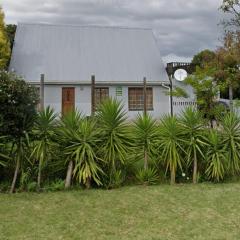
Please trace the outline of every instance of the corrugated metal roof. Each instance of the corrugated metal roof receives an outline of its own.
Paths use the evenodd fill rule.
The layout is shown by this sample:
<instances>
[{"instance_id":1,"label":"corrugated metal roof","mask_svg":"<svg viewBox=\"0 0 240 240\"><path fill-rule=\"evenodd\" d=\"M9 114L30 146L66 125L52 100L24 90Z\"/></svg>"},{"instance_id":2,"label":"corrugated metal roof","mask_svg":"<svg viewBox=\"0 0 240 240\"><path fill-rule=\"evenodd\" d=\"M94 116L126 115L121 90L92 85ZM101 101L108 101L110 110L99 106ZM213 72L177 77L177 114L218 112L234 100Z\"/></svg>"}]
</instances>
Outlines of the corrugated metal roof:
<instances>
[{"instance_id":1,"label":"corrugated metal roof","mask_svg":"<svg viewBox=\"0 0 240 240\"><path fill-rule=\"evenodd\" d=\"M150 82L167 82L168 79L154 35L150 29L127 28L115 27L81 26L63 25L34 24L19 23L18 24L10 67L10 69L21 75L28 81L32 82L39 81L41 73L44 73L46 81L55 83L66 82L85 82L90 80L91 75L96 75L96 82L109 82L113 83L136 82L141 82L144 76Z\"/></svg>"}]
</instances>

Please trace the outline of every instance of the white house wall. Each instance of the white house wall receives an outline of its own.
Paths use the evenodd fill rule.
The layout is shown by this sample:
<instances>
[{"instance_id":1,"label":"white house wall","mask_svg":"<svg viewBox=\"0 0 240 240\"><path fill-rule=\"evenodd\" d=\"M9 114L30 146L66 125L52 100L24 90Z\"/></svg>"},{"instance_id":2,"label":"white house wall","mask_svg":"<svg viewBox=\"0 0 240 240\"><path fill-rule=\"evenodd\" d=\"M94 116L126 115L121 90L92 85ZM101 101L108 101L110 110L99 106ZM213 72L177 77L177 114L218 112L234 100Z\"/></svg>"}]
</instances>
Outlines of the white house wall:
<instances>
[{"instance_id":1,"label":"white house wall","mask_svg":"<svg viewBox=\"0 0 240 240\"><path fill-rule=\"evenodd\" d=\"M61 113L62 109L62 87L75 87L75 107L81 112L85 115L89 116L91 113L91 86L89 85L46 85L44 88L44 103L45 107L49 106L53 108L56 113ZM153 86L153 111L148 111L154 118L158 118L164 114L169 113L169 97L164 93L168 90L161 86ZM118 100L122 102L124 106L124 110L128 113L128 117L131 119L135 118L139 112L137 111L128 111L128 87L132 86L126 86L122 87L122 96L116 96L116 86L103 86L105 87L109 87L109 96Z\"/></svg>"}]
</instances>

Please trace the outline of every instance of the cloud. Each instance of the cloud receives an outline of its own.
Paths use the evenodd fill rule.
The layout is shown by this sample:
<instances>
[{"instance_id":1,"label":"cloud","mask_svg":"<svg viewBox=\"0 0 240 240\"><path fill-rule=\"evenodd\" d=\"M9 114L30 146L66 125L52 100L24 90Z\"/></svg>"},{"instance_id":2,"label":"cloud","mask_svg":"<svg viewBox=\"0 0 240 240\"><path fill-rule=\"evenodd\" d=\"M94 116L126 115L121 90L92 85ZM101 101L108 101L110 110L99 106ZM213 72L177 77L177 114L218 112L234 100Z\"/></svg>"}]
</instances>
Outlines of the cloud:
<instances>
[{"instance_id":1,"label":"cloud","mask_svg":"<svg viewBox=\"0 0 240 240\"><path fill-rule=\"evenodd\" d=\"M149 27L153 29L161 52L163 56L181 56L185 59L187 59L199 51L206 48L214 49L219 45L222 29L218 24L223 17L218 9L223 0L192 0L190 1L182 0L90 0L20 0L6 0L2 3L6 18L6 23L29 22L58 23L63 24L90 25L101 25L139 27Z\"/></svg>"}]
</instances>

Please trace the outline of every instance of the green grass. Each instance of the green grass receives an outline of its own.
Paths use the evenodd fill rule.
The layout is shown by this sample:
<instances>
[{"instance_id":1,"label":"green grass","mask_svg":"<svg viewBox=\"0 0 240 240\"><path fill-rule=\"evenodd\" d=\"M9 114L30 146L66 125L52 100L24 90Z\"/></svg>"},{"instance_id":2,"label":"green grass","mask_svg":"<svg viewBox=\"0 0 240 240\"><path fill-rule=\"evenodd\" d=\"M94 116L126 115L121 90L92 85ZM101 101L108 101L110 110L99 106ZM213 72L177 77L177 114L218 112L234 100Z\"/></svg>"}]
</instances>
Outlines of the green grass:
<instances>
[{"instance_id":1,"label":"green grass","mask_svg":"<svg viewBox=\"0 0 240 240\"><path fill-rule=\"evenodd\" d=\"M32 240L36 239L53 240L61 239L106 240L111 239L115 240L127 239L146 240L150 239L169 240L180 240L195 239L210 240L215 239L220 240L230 239L228 240L240 239L240 183L233 183L229 184L200 184L196 186L190 185L179 185L174 187L166 185L155 186L151 187L137 186L126 187L115 190L100 190L57 192L43 193L39 194L35 193L21 193L12 195L0 194L0 240L15 239L21 240L26 239Z\"/></svg>"}]
</instances>

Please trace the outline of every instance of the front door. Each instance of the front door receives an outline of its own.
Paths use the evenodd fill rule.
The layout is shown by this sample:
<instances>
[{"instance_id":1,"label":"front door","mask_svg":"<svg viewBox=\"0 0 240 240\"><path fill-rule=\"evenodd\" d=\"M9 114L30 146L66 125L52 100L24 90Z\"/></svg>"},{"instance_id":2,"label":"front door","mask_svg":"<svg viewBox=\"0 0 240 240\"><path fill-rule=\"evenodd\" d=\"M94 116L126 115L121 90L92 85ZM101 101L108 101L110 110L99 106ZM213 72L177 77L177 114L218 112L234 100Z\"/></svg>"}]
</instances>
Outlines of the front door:
<instances>
[{"instance_id":1,"label":"front door","mask_svg":"<svg viewBox=\"0 0 240 240\"><path fill-rule=\"evenodd\" d=\"M75 107L75 88L73 87L65 87L67 88L62 88L62 115L64 115L70 111L73 111Z\"/></svg>"}]
</instances>

